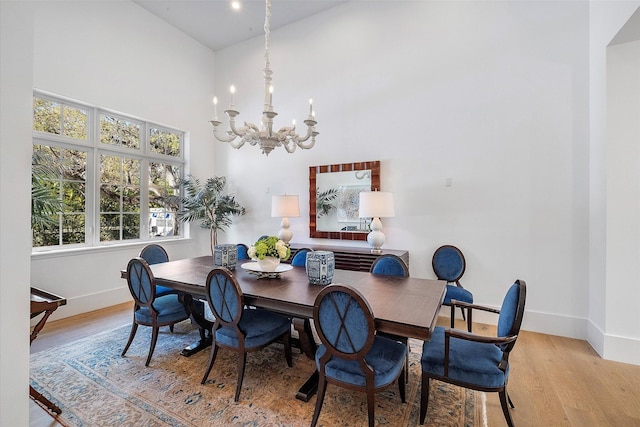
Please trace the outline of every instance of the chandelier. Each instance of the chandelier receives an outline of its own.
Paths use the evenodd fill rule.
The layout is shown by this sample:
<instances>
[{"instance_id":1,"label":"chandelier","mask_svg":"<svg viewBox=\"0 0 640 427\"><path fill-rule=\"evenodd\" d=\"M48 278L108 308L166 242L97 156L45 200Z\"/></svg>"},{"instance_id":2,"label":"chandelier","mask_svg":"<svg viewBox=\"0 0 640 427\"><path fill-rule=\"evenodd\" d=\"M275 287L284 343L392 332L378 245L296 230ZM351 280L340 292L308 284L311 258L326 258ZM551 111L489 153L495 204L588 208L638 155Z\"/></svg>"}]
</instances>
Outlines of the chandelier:
<instances>
[{"instance_id":1,"label":"chandelier","mask_svg":"<svg viewBox=\"0 0 640 427\"><path fill-rule=\"evenodd\" d=\"M316 121L313 106L313 100L309 100L309 114L304 122L307 127L306 135L302 137L296 133L295 119L291 127L283 127L275 133L273 129L273 120L277 115L272 104L273 88L271 84L271 72L269 58L270 34L271 0L266 0L266 9L264 29L265 33L265 67L263 72L264 76L264 106L262 116L262 124L261 128L254 124L245 122L243 126L237 127L234 119L240 114L234 103L235 86L231 85L231 100L229 108L223 112L229 117L229 130L220 134L218 127L222 122L218 120L217 111L217 98L213 97L214 109L214 118L209 122L212 124L214 137L221 142L227 142L234 148L239 149L246 143L253 145L259 145L263 154L268 155L274 148L282 146L291 154L299 147L303 149L311 149L315 143L315 137L320 133L315 130Z\"/></svg>"}]
</instances>

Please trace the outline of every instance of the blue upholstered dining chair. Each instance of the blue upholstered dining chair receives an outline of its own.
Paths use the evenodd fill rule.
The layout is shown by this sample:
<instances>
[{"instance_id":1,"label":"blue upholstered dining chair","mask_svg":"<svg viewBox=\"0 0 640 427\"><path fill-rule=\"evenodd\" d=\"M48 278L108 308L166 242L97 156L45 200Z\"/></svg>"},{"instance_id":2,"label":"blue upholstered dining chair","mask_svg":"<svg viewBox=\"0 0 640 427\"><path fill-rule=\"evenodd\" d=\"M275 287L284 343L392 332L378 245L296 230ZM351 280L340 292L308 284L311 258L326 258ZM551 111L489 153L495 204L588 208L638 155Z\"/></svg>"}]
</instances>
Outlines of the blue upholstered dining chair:
<instances>
[{"instance_id":1,"label":"blue upholstered dining chair","mask_svg":"<svg viewBox=\"0 0 640 427\"><path fill-rule=\"evenodd\" d=\"M384 254L375 259L370 268L370 273L377 275L404 277L410 277L409 270L405 262L399 257L393 254ZM407 368L409 364L409 353L408 338L406 337L386 333L378 332L378 335L399 341L407 347L406 364L407 362ZM406 374L405 381L409 381L408 368L404 371Z\"/></svg>"},{"instance_id":2,"label":"blue upholstered dining chair","mask_svg":"<svg viewBox=\"0 0 640 427\"><path fill-rule=\"evenodd\" d=\"M447 281L445 297L443 305L451 306L452 300L461 301L467 303L473 303L473 294L461 286L460 279L464 274L466 267L466 261L463 254L457 247L450 245L444 245L435 250L432 260L432 267L438 279ZM453 329L455 318L455 310L451 309L451 314L450 325ZM465 314L464 308L460 307L462 314L464 320Z\"/></svg>"},{"instance_id":3,"label":"blue upholstered dining chair","mask_svg":"<svg viewBox=\"0 0 640 427\"><path fill-rule=\"evenodd\" d=\"M168 262L169 261L169 257L165 249L161 246L157 244L149 244L142 249L139 255L142 258L150 265ZM181 292L160 285L156 285L156 297L162 296L168 294L178 294Z\"/></svg>"},{"instance_id":4,"label":"blue upholstered dining chair","mask_svg":"<svg viewBox=\"0 0 640 427\"><path fill-rule=\"evenodd\" d=\"M477 335L470 332L440 327L435 328L430 341L424 343L421 361L422 373L420 424L424 423L427 411L429 392L429 382L431 378L463 387L486 392L498 392L503 412L507 423L510 427L514 426L508 405L514 406L507 392L507 385L510 373L509 364L509 355L515 344L519 333L524 313L526 297L526 283L518 279L508 290L499 310L483 306L459 302L455 303L467 308L469 326L471 322L472 310L482 310L499 314L496 338Z\"/></svg>"},{"instance_id":5,"label":"blue upholstered dining chair","mask_svg":"<svg viewBox=\"0 0 640 427\"><path fill-rule=\"evenodd\" d=\"M238 261L245 260L249 260L250 258L248 255L248 247L247 245L242 243L238 243L237 246L237 259Z\"/></svg>"},{"instance_id":6,"label":"blue upholstered dining chair","mask_svg":"<svg viewBox=\"0 0 640 427\"><path fill-rule=\"evenodd\" d=\"M206 294L208 303L215 317L215 322L213 327L211 356L201 384L205 384L214 363L219 348L223 347L238 353L238 377L234 401L238 401L242 385L246 361L246 352L259 350L281 338L284 340L285 356L288 366L292 367L292 360L290 340L291 332L291 320L285 316L263 309L252 309L245 306L243 293L236 279L227 268L214 268L208 275L206 282Z\"/></svg>"},{"instance_id":7,"label":"blue upholstered dining chair","mask_svg":"<svg viewBox=\"0 0 640 427\"><path fill-rule=\"evenodd\" d=\"M396 341L375 334L374 316L371 308L363 296L355 289L341 285L328 285L320 291L315 300L313 320L321 342L317 350L315 358L319 376L319 380L316 404L311 427L317 426L328 382L343 387L366 392L367 400L369 426L374 426L375 397L374 393L387 388L398 379L401 401L405 403L405 394L406 346Z\"/></svg>"},{"instance_id":8,"label":"blue upholstered dining chair","mask_svg":"<svg viewBox=\"0 0 640 427\"><path fill-rule=\"evenodd\" d=\"M291 262L292 267L293 266L298 266L305 267L306 265L306 254L312 250L308 248L302 248L297 250Z\"/></svg>"},{"instance_id":9,"label":"blue upholstered dining chair","mask_svg":"<svg viewBox=\"0 0 640 427\"><path fill-rule=\"evenodd\" d=\"M391 254L384 254L376 258L372 264L370 270L371 274L394 276L405 277L409 277L409 269L403 260L398 256Z\"/></svg>"},{"instance_id":10,"label":"blue upholstered dining chair","mask_svg":"<svg viewBox=\"0 0 640 427\"><path fill-rule=\"evenodd\" d=\"M160 326L169 326L173 332L173 325L189 318L190 314L188 310L176 294L169 294L162 296L156 296L156 289L155 280L147 262L142 257L137 257L130 260L127 267L127 280L128 286L135 303L132 327L128 341L121 354L124 357L134 338L139 324L152 327L152 336L148 355L145 366L149 365L157 340Z\"/></svg>"}]
</instances>

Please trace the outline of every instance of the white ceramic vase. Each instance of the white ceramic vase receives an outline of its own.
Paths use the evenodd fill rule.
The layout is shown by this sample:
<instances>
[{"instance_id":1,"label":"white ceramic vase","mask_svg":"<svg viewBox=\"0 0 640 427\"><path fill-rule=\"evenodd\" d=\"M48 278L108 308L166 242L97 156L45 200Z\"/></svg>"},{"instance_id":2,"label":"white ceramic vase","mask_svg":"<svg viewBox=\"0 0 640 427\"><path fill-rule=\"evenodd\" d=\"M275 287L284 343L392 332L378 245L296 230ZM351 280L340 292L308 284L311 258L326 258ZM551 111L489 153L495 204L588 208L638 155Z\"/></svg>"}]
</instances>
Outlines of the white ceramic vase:
<instances>
[{"instance_id":1,"label":"white ceramic vase","mask_svg":"<svg viewBox=\"0 0 640 427\"><path fill-rule=\"evenodd\" d=\"M258 264L263 272L275 272L277 268L280 263L280 258L276 257L266 257L263 259L258 259Z\"/></svg>"}]
</instances>

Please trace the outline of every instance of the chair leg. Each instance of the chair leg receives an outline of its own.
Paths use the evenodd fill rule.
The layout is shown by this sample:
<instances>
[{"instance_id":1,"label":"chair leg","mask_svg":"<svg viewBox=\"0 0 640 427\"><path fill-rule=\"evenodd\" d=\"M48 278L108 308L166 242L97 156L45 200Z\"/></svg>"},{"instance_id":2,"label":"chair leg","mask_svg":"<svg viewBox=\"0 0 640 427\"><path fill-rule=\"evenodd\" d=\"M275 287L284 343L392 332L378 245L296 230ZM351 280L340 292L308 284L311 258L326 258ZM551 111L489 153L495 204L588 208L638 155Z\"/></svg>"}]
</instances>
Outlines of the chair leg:
<instances>
[{"instance_id":1,"label":"chair leg","mask_svg":"<svg viewBox=\"0 0 640 427\"><path fill-rule=\"evenodd\" d=\"M375 427L375 394L373 389L373 385L369 385L366 392L367 396L368 418L368 423L369 427Z\"/></svg>"},{"instance_id":2,"label":"chair leg","mask_svg":"<svg viewBox=\"0 0 640 427\"><path fill-rule=\"evenodd\" d=\"M510 427L514 427L514 425L510 412L508 405L508 400L510 400L507 394L506 389L503 389L503 390L499 392L499 395L502 409L508 426Z\"/></svg>"},{"instance_id":3,"label":"chair leg","mask_svg":"<svg viewBox=\"0 0 640 427\"><path fill-rule=\"evenodd\" d=\"M246 352L243 352L241 356L238 359L238 367L237 365L238 373L238 377L235 396L234 399L235 402L238 402L240 393L242 386L242 384L244 373L246 361Z\"/></svg>"},{"instance_id":4,"label":"chair leg","mask_svg":"<svg viewBox=\"0 0 640 427\"><path fill-rule=\"evenodd\" d=\"M507 392L506 395L507 393L508 402L510 406L512 409L515 408L515 407L511 399L509 394Z\"/></svg>"},{"instance_id":5,"label":"chair leg","mask_svg":"<svg viewBox=\"0 0 640 427\"><path fill-rule=\"evenodd\" d=\"M430 379L423 371L422 376L421 392L420 415L420 425L424 424L428 407L429 391L429 385Z\"/></svg>"},{"instance_id":6,"label":"chair leg","mask_svg":"<svg viewBox=\"0 0 640 427\"><path fill-rule=\"evenodd\" d=\"M203 379L201 380L201 384L205 384L206 381L214 363L218 349L217 345L214 340L212 344L212 348L209 363L204 375Z\"/></svg>"},{"instance_id":7,"label":"chair leg","mask_svg":"<svg viewBox=\"0 0 640 427\"><path fill-rule=\"evenodd\" d=\"M292 368L292 362L291 341L291 334L290 332L287 334L285 334L284 338L285 356L288 367Z\"/></svg>"},{"instance_id":8,"label":"chair leg","mask_svg":"<svg viewBox=\"0 0 640 427\"><path fill-rule=\"evenodd\" d=\"M321 409L323 405L323 402L326 390L326 385L327 385L325 377L323 375L319 375L319 379L316 398L316 404L312 420L311 427L315 427L317 423Z\"/></svg>"},{"instance_id":9,"label":"chair leg","mask_svg":"<svg viewBox=\"0 0 640 427\"><path fill-rule=\"evenodd\" d=\"M124 357L132 342L136 333L138 326L138 324L134 321L131 328L130 335L128 341L120 355Z\"/></svg>"},{"instance_id":10,"label":"chair leg","mask_svg":"<svg viewBox=\"0 0 640 427\"><path fill-rule=\"evenodd\" d=\"M170 332L173 333L174 331L174 324L170 324L172 325L169 325Z\"/></svg>"},{"instance_id":11,"label":"chair leg","mask_svg":"<svg viewBox=\"0 0 640 427\"><path fill-rule=\"evenodd\" d=\"M408 369L408 364L405 360L405 364L401 373L398 379L399 386L399 390L402 403L406 403L406 382L407 384L406 378L409 376L407 375Z\"/></svg>"},{"instance_id":12,"label":"chair leg","mask_svg":"<svg viewBox=\"0 0 640 427\"><path fill-rule=\"evenodd\" d=\"M152 328L152 337L148 356L146 361L145 366L149 366L151 358L155 348L157 341L159 329L159 327L155 326L153 327Z\"/></svg>"},{"instance_id":13,"label":"chair leg","mask_svg":"<svg viewBox=\"0 0 640 427\"><path fill-rule=\"evenodd\" d=\"M460 308L462 315L463 320L467 321L466 320L465 312L463 307L460 307Z\"/></svg>"}]
</instances>

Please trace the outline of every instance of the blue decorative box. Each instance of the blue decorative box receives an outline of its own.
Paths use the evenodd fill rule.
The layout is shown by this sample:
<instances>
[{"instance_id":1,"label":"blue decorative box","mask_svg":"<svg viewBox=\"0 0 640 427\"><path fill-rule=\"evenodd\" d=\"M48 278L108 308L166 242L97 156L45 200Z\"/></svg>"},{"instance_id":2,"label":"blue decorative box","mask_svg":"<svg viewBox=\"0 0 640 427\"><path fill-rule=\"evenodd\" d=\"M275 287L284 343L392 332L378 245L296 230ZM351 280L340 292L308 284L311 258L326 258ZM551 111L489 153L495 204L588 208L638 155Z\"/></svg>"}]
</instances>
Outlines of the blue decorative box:
<instances>
[{"instance_id":1,"label":"blue decorative box","mask_svg":"<svg viewBox=\"0 0 640 427\"><path fill-rule=\"evenodd\" d=\"M237 245L233 244L223 244L219 245L215 245L214 250L214 267L225 267L230 270L234 270L236 266L237 262Z\"/></svg>"},{"instance_id":2,"label":"blue decorative box","mask_svg":"<svg viewBox=\"0 0 640 427\"><path fill-rule=\"evenodd\" d=\"M327 285L331 283L334 275L335 265L334 253L330 251L309 251L306 255L306 270L308 278L310 284L321 285Z\"/></svg>"}]
</instances>

